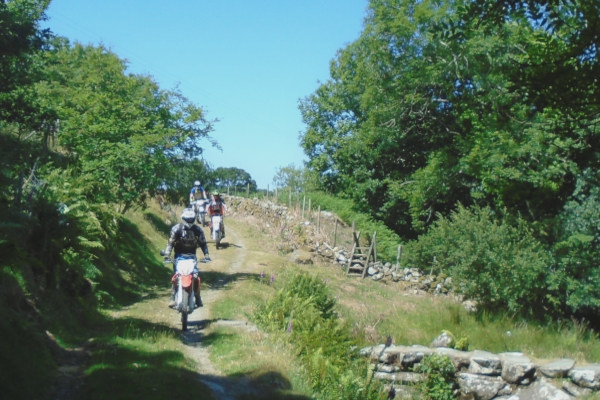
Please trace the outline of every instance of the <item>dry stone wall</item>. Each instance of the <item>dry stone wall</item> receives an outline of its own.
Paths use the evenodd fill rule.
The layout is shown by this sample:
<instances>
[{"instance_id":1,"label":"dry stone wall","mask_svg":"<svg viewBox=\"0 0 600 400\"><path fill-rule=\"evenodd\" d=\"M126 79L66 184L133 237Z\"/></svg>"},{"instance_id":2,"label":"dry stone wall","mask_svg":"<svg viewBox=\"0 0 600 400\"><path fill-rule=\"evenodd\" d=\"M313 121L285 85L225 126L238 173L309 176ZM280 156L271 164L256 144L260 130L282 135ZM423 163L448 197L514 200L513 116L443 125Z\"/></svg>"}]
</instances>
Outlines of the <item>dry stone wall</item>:
<instances>
[{"instance_id":1,"label":"dry stone wall","mask_svg":"<svg viewBox=\"0 0 600 400\"><path fill-rule=\"evenodd\" d=\"M375 365L374 378L389 382L400 393L409 393L411 386L423 380L423 375L412 371L426 357L434 354L448 356L455 368L455 375L457 388L456 395L457 399L500 400L538 399L543 400L566 400L600 391L600 364L577 365L573 359L562 359L539 363L535 363L522 353L514 352L495 354L481 350L463 351L442 347L435 348L417 345L403 346L381 344L361 349L361 354L371 360Z\"/></svg>"}]
</instances>

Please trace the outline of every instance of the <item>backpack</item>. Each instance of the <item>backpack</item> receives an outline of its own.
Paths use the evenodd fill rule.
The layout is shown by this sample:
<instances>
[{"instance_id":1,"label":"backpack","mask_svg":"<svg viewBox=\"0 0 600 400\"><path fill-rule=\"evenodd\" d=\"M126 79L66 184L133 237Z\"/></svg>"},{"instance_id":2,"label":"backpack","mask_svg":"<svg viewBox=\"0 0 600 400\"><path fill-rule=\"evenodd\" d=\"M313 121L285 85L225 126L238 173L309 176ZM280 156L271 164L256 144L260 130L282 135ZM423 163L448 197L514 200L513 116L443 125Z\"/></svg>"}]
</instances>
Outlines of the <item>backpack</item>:
<instances>
[{"instance_id":1,"label":"backpack","mask_svg":"<svg viewBox=\"0 0 600 400\"><path fill-rule=\"evenodd\" d=\"M182 222L180 225L180 236L179 240L182 246L190 248L195 248L198 242L199 238L193 228L186 228Z\"/></svg>"}]
</instances>

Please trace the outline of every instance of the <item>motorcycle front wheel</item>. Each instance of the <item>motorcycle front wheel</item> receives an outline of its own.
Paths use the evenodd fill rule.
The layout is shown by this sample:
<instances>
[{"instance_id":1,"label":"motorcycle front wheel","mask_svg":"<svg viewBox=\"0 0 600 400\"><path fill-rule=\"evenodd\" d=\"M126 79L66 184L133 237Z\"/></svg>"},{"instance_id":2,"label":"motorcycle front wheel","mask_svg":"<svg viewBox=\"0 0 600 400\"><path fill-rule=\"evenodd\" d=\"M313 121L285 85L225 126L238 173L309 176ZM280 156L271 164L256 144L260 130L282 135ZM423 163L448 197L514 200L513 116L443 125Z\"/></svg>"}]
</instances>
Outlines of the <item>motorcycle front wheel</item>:
<instances>
[{"instance_id":1,"label":"motorcycle front wheel","mask_svg":"<svg viewBox=\"0 0 600 400\"><path fill-rule=\"evenodd\" d=\"M185 331L187 330L188 320L188 311L189 294L188 292L184 290L182 294L183 296L182 302L184 306L183 307L181 311L181 318L182 330Z\"/></svg>"}]
</instances>

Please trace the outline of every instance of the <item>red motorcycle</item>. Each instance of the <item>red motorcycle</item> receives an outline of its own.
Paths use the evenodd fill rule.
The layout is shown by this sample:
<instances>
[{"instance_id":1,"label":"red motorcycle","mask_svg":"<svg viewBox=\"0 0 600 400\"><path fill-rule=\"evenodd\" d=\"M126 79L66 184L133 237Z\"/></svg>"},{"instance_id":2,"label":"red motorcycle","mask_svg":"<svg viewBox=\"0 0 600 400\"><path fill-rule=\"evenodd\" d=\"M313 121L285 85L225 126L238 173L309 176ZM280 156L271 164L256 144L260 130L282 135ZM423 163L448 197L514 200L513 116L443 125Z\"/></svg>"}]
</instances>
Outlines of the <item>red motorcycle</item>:
<instances>
[{"instance_id":1,"label":"red motorcycle","mask_svg":"<svg viewBox=\"0 0 600 400\"><path fill-rule=\"evenodd\" d=\"M171 263L175 262L175 272L171 279L171 283L175 286L175 305L174 309L178 311L181 315L181 322L183 331L187 330L188 320L188 316L193 312L195 308L201 306L201 304L196 304L194 293L194 280L198 286L198 292L201 281L197 271L197 260L193 258L179 258L174 261L169 259L165 259L165 263ZM206 262L204 259L200 262Z\"/></svg>"}]
</instances>

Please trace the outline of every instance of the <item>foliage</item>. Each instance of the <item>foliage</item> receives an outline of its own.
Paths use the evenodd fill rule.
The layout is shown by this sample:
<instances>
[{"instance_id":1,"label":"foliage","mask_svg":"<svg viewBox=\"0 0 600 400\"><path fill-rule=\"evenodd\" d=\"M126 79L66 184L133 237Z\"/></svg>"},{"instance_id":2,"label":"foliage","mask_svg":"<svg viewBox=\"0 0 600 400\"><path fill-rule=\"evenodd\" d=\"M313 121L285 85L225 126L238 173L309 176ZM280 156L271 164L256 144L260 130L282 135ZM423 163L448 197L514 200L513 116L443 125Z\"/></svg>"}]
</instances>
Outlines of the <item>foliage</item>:
<instances>
[{"instance_id":1,"label":"foliage","mask_svg":"<svg viewBox=\"0 0 600 400\"><path fill-rule=\"evenodd\" d=\"M420 364L415 365L415 371L425 374L425 379L418 384L419 389L426 399L437 400L450 400L454 399L454 375L455 371L454 366L451 360L448 356L435 354L425 357Z\"/></svg>"},{"instance_id":2,"label":"foliage","mask_svg":"<svg viewBox=\"0 0 600 400\"><path fill-rule=\"evenodd\" d=\"M496 311L507 310L514 314L541 315L548 302L546 281L548 268L552 261L545 249L533 236L524 224L511 225L506 221L499 221L489 209L476 207L468 209L461 206L448 218L440 218L432 227L427 234L421 236L418 241L408 243L406 247L407 263L437 274L444 273L452 277L457 284L457 290L478 301L484 309Z\"/></svg>"},{"instance_id":3,"label":"foliage","mask_svg":"<svg viewBox=\"0 0 600 400\"><path fill-rule=\"evenodd\" d=\"M219 167L214 170L211 175L213 184L215 189L224 190L230 187L241 187L245 189L249 186L252 192L257 189L256 183L247 172L239 168L227 168Z\"/></svg>"},{"instance_id":4,"label":"foliage","mask_svg":"<svg viewBox=\"0 0 600 400\"><path fill-rule=\"evenodd\" d=\"M273 179L274 186L280 188L286 188L295 193L305 192L315 190L316 186L314 180L314 174L311 174L310 171L304 168L298 168L292 164L285 167L280 167Z\"/></svg>"},{"instance_id":5,"label":"foliage","mask_svg":"<svg viewBox=\"0 0 600 400\"><path fill-rule=\"evenodd\" d=\"M353 344L349 329L338 320L334 311L335 301L331 296L325 283L313 276L303 273L298 273L291 277L272 299L258 307L254 317L258 324L273 331L286 332L304 363L309 375L313 389L319 394L319 399L336 399L340 398L357 399L376 399L380 398L370 380L366 363L350 350Z\"/></svg>"},{"instance_id":6,"label":"foliage","mask_svg":"<svg viewBox=\"0 0 600 400\"><path fill-rule=\"evenodd\" d=\"M40 103L45 107L54 109L60 124L56 150L63 151L68 166L79 179L79 184L86 188L88 201L120 204L121 211L144 202L146 191L151 193L163 183L177 164L170 161L188 155L194 155L200 152L198 141L203 138L207 138L212 126L204 118L202 110L192 105L180 93L163 91L150 78L125 74L125 63L115 55L104 48L78 45L72 46L57 40L52 51L45 53L43 61L47 67L43 80L37 83L36 88Z\"/></svg>"},{"instance_id":7,"label":"foliage","mask_svg":"<svg viewBox=\"0 0 600 400\"><path fill-rule=\"evenodd\" d=\"M600 20L593 0L533 1L510 0L503 2L480 0L469 2L455 1L371 0L361 37L338 52L330 67L330 78L299 104L306 127L300 141L308 158L307 169L319 175L321 189L353 200L356 210L367 213L407 241L426 237L438 218L450 219L460 205L480 207L506 219L500 235L508 237L508 224L542 242L529 245L528 254L542 257L520 273L531 283L545 270L552 279L542 279L534 291L542 303L552 303L551 312L593 319L598 316L597 287L593 233L567 230L567 236L560 233L566 223L595 201L592 195L585 201L578 190L586 170L598 170L600 143L598 133L598 34ZM515 301L527 296L528 285L512 289L493 289L489 294L495 304L511 303L514 310L522 308ZM491 262L491 266L475 269L481 273L502 270L489 254L505 252L499 242L486 244L476 246L487 255L473 265ZM467 288L474 288L485 277L465 273L460 275ZM528 263L529 255L519 259L515 252L504 260L504 264L522 265ZM463 244L449 245L466 252L462 255L470 259L482 256ZM539 285L547 285L547 296L541 295ZM497 299L507 294L511 297L504 302ZM588 192L598 182L591 180ZM490 280L485 290L495 285ZM467 225L462 233L469 236ZM430 260L419 265L430 266ZM494 272L493 276L510 274ZM526 305L539 310L539 305Z\"/></svg>"},{"instance_id":8,"label":"foliage","mask_svg":"<svg viewBox=\"0 0 600 400\"><path fill-rule=\"evenodd\" d=\"M554 252L557 258L556 265L551 274L551 286L559 293L566 293L566 298L556 298L555 301L569 312L590 320L595 320L600 313L600 268L597 261L600 257L600 176L597 171L588 170L584 171L578 179L576 188L572 197L565 205L564 211L559 216L556 235L557 239L554 245Z\"/></svg>"}]
</instances>

